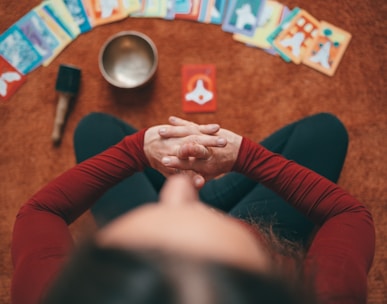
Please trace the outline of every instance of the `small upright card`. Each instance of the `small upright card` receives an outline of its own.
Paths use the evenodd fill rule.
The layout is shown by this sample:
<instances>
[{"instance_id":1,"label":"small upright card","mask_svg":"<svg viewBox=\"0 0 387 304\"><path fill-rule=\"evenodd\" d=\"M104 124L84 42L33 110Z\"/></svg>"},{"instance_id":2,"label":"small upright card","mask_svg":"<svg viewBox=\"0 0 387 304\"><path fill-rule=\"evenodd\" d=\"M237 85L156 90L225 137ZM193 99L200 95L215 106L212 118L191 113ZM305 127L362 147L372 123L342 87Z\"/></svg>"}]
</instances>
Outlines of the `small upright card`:
<instances>
[{"instance_id":1,"label":"small upright card","mask_svg":"<svg viewBox=\"0 0 387 304\"><path fill-rule=\"evenodd\" d=\"M0 57L0 102L9 100L26 80L26 76L21 73L1 56Z\"/></svg>"},{"instance_id":2,"label":"small upright card","mask_svg":"<svg viewBox=\"0 0 387 304\"><path fill-rule=\"evenodd\" d=\"M211 64L198 65L192 64L182 66L182 75L183 111L187 113L200 112L216 112L216 93L215 78L216 70L215 65Z\"/></svg>"},{"instance_id":3,"label":"small upright card","mask_svg":"<svg viewBox=\"0 0 387 304\"><path fill-rule=\"evenodd\" d=\"M225 18L222 25L222 29L227 32L243 34L247 36L253 36L261 13L263 9L265 4L265 0L230 0L227 8Z\"/></svg>"},{"instance_id":4,"label":"small upright card","mask_svg":"<svg viewBox=\"0 0 387 304\"><path fill-rule=\"evenodd\" d=\"M320 27L319 21L312 16L304 10L300 10L296 16L289 22L291 23L285 25L283 29L274 40L273 45L288 57L296 64L300 64L307 48L312 44L318 33L319 25Z\"/></svg>"},{"instance_id":5,"label":"small upright card","mask_svg":"<svg viewBox=\"0 0 387 304\"><path fill-rule=\"evenodd\" d=\"M318 35L314 41L307 50L302 62L306 65L323 73L330 76L333 76L351 39L351 34L324 21L321 21Z\"/></svg>"}]
</instances>

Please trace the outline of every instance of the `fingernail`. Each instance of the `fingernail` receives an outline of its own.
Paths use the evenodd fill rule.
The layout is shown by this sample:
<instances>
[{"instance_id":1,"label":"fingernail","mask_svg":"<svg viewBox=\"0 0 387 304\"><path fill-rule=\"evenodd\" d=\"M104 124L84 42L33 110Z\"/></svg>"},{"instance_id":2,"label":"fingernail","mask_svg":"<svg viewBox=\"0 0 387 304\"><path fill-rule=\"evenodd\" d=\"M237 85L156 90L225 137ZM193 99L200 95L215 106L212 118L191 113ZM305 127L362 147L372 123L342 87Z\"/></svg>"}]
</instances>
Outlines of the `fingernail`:
<instances>
[{"instance_id":1,"label":"fingernail","mask_svg":"<svg viewBox=\"0 0 387 304\"><path fill-rule=\"evenodd\" d=\"M200 186L201 184L201 178L200 177L196 177L195 176L194 181L195 186Z\"/></svg>"},{"instance_id":2,"label":"fingernail","mask_svg":"<svg viewBox=\"0 0 387 304\"><path fill-rule=\"evenodd\" d=\"M217 141L217 145L222 146L224 146L226 144L226 140L223 138L218 138Z\"/></svg>"},{"instance_id":3,"label":"fingernail","mask_svg":"<svg viewBox=\"0 0 387 304\"><path fill-rule=\"evenodd\" d=\"M166 157L162 158L162 162L165 166L166 165L170 164L171 160L169 157Z\"/></svg>"},{"instance_id":4,"label":"fingernail","mask_svg":"<svg viewBox=\"0 0 387 304\"><path fill-rule=\"evenodd\" d=\"M166 129L167 128L163 127L159 129L159 134L166 134Z\"/></svg>"},{"instance_id":5,"label":"fingernail","mask_svg":"<svg viewBox=\"0 0 387 304\"><path fill-rule=\"evenodd\" d=\"M219 129L219 125L215 124L211 124L210 126L210 130L214 130L214 131L218 129Z\"/></svg>"}]
</instances>

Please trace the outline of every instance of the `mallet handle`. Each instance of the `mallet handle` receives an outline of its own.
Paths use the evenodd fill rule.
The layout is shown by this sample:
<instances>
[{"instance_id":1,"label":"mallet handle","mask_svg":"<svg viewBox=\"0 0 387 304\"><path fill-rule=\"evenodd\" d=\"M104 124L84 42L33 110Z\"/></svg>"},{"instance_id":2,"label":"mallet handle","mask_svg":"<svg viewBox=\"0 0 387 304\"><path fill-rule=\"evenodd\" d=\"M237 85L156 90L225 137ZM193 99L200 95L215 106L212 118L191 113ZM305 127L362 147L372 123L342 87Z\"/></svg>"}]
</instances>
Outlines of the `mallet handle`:
<instances>
[{"instance_id":1,"label":"mallet handle","mask_svg":"<svg viewBox=\"0 0 387 304\"><path fill-rule=\"evenodd\" d=\"M72 95L60 93L62 94L59 94L59 98L56 110L56 113L52 135L52 139L54 144L58 144L61 140L63 127L65 122L66 117L69 107L71 96Z\"/></svg>"}]
</instances>

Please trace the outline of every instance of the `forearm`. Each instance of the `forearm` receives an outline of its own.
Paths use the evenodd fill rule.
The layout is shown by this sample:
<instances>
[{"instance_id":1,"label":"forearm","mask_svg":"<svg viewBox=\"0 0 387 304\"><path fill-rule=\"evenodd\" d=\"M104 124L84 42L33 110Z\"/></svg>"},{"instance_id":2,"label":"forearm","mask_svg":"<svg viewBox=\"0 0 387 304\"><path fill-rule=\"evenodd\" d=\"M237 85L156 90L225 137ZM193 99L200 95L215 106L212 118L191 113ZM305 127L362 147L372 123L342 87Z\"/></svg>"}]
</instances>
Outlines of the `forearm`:
<instances>
[{"instance_id":1,"label":"forearm","mask_svg":"<svg viewBox=\"0 0 387 304\"><path fill-rule=\"evenodd\" d=\"M271 152L260 145L255 143L248 139L244 138L239 152L238 157L233 169L244 174L253 179L263 184L274 191L316 223L320 225L330 218L344 212L357 212L360 210L367 213L363 205L352 196L335 184L311 170L308 169L292 161L287 160L280 155Z\"/></svg>"},{"instance_id":2,"label":"forearm","mask_svg":"<svg viewBox=\"0 0 387 304\"><path fill-rule=\"evenodd\" d=\"M133 135L125 137L120 143L93 157L75 166L52 181L44 187L32 197L28 203L38 210L51 212L61 217L69 224L73 221L85 211L105 192L110 188L132 174L143 169L148 163L143 151L143 141L145 129Z\"/></svg>"}]
</instances>

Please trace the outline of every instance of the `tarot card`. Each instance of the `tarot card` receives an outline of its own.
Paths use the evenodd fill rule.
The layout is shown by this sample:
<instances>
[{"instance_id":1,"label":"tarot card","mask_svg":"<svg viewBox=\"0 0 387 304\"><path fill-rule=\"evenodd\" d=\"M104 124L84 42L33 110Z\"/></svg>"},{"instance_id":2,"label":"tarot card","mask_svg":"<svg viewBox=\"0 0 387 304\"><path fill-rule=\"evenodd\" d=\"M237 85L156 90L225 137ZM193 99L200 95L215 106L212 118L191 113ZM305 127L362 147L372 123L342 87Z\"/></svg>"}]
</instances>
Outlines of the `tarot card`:
<instances>
[{"instance_id":1,"label":"tarot card","mask_svg":"<svg viewBox=\"0 0 387 304\"><path fill-rule=\"evenodd\" d=\"M294 17L300 12L300 8L296 7L283 19L279 26L277 26L275 30L267 37L267 40L275 51L280 55L283 60L287 62L291 62L291 61L290 57L274 45L274 41L278 36L285 28L289 26L289 24Z\"/></svg>"},{"instance_id":2,"label":"tarot card","mask_svg":"<svg viewBox=\"0 0 387 304\"><path fill-rule=\"evenodd\" d=\"M216 109L216 94L215 79L216 70L215 65L210 64L200 65L190 64L188 65L183 65L182 70L182 75L183 111L187 113L200 112L214 112Z\"/></svg>"},{"instance_id":3,"label":"tarot card","mask_svg":"<svg viewBox=\"0 0 387 304\"><path fill-rule=\"evenodd\" d=\"M230 0L227 9L225 17L222 25L222 29L227 32L238 33L243 34L247 36L253 36L256 27L258 23L259 18L265 4L265 0Z\"/></svg>"},{"instance_id":4,"label":"tarot card","mask_svg":"<svg viewBox=\"0 0 387 304\"><path fill-rule=\"evenodd\" d=\"M296 64L300 64L307 48L312 44L318 33L319 25L320 27L319 21L312 16L304 10L300 10L298 14L292 19L288 26L284 27L283 29L274 40L273 45L279 50L285 54Z\"/></svg>"},{"instance_id":5,"label":"tarot card","mask_svg":"<svg viewBox=\"0 0 387 304\"><path fill-rule=\"evenodd\" d=\"M210 23L211 21L211 14L212 8L214 4L215 0L202 0L200 6L199 12L198 21L204 23Z\"/></svg>"},{"instance_id":6,"label":"tarot card","mask_svg":"<svg viewBox=\"0 0 387 304\"><path fill-rule=\"evenodd\" d=\"M240 34L234 34L233 37L236 40L247 44L253 46L258 47L264 49L269 49L271 46L267 39L270 33L279 25L284 7L285 6L281 4L276 1L268 0L266 3L259 20L253 36L251 37Z\"/></svg>"},{"instance_id":7,"label":"tarot card","mask_svg":"<svg viewBox=\"0 0 387 304\"><path fill-rule=\"evenodd\" d=\"M313 43L309 47L306 52L302 62L306 65L323 73L330 76L333 76L348 46L352 36L351 34L325 21L321 21L319 31L317 36Z\"/></svg>"},{"instance_id":8,"label":"tarot card","mask_svg":"<svg viewBox=\"0 0 387 304\"><path fill-rule=\"evenodd\" d=\"M83 4L82 0L63 0L72 17L79 28L81 33L84 33L90 31L92 27L86 12L86 10Z\"/></svg>"},{"instance_id":9,"label":"tarot card","mask_svg":"<svg viewBox=\"0 0 387 304\"><path fill-rule=\"evenodd\" d=\"M0 55L0 102L6 101L10 99L26 80L26 76L21 73L4 58Z\"/></svg>"},{"instance_id":10,"label":"tarot card","mask_svg":"<svg viewBox=\"0 0 387 304\"><path fill-rule=\"evenodd\" d=\"M15 24L31 42L35 48L40 54L44 60L48 59L52 54L54 48L59 44L57 40L53 35L41 18L39 17L35 11L31 11L24 16Z\"/></svg>"},{"instance_id":11,"label":"tarot card","mask_svg":"<svg viewBox=\"0 0 387 304\"><path fill-rule=\"evenodd\" d=\"M227 4L227 0L215 0L211 8L210 13L210 23L215 24L222 24L226 5Z\"/></svg>"},{"instance_id":12,"label":"tarot card","mask_svg":"<svg viewBox=\"0 0 387 304\"><path fill-rule=\"evenodd\" d=\"M138 12L141 8L141 1L139 0L123 0L123 4L125 11L126 15L129 15L133 13Z\"/></svg>"},{"instance_id":13,"label":"tarot card","mask_svg":"<svg viewBox=\"0 0 387 304\"><path fill-rule=\"evenodd\" d=\"M72 17L66 6L62 0L47 0L42 3L43 10L50 14L52 18L68 35L73 40L80 34L80 30L78 26Z\"/></svg>"},{"instance_id":14,"label":"tarot card","mask_svg":"<svg viewBox=\"0 0 387 304\"><path fill-rule=\"evenodd\" d=\"M262 49L267 53L274 56L280 55L279 54L275 49L269 42L269 39L268 39L271 33L270 32L266 38L267 43L268 42L270 46L267 48ZM281 24L287 17L290 13L291 12L289 8L288 7L284 5L283 8L282 13L281 15L279 24Z\"/></svg>"},{"instance_id":15,"label":"tarot card","mask_svg":"<svg viewBox=\"0 0 387 304\"><path fill-rule=\"evenodd\" d=\"M175 7L176 1L174 0L167 0L167 13L165 17L165 19L172 20L175 18Z\"/></svg>"},{"instance_id":16,"label":"tarot card","mask_svg":"<svg viewBox=\"0 0 387 304\"><path fill-rule=\"evenodd\" d=\"M188 14L191 12L192 6L192 0L175 0L175 14Z\"/></svg>"},{"instance_id":17,"label":"tarot card","mask_svg":"<svg viewBox=\"0 0 387 304\"><path fill-rule=\"evenodd\" d=\"M57 23L53 17L45 8L42 4L34 8L34 10L36 13L43 21L56 39L58 43L55 48L52 49L52 55L47 59L43 62L43 66L48 66L72 40L72 39L64 29Z\"/></svg>"},{"instance_id":18,"label":"tarot card","mask_svg":"<svg viewBox=\"0 0 387 304\"><path fill-rule=\"evenodd\" d=\"M197 0L181 1L177 0L176 3L175 19L195 20L197 21L199 17L200 12L200 8L202 0ZM184 6L181 4L185 4ZM184 10L180 10L183 9L184 7Z\"/></svg>"},{"instance_id":19,"label":"tarot card","mask_svg":"<svg viewBox=\"0 0 387 304\"><path fill-rule=\"evenodd\" d=\"M39 66L42 62L43 58L40 54L35 48L31 42L22 32L17 26L13 25L5 32L0 36L0 53L10 64L18 69L21 73L26 74L30 72Z\"/></svg>"},{"instance_id":20,"label":"tarot card","mask_svg":"<svg viewBox=\"0 0 387 304\"><path fill-rule=\"evenodd\" d=\"M124 19L127 15L123 4L123 0L83 0L85 5L86 10L90 20L93 26L96 26L113 22L118 21Z\"/></svg>"}]
</instances>

